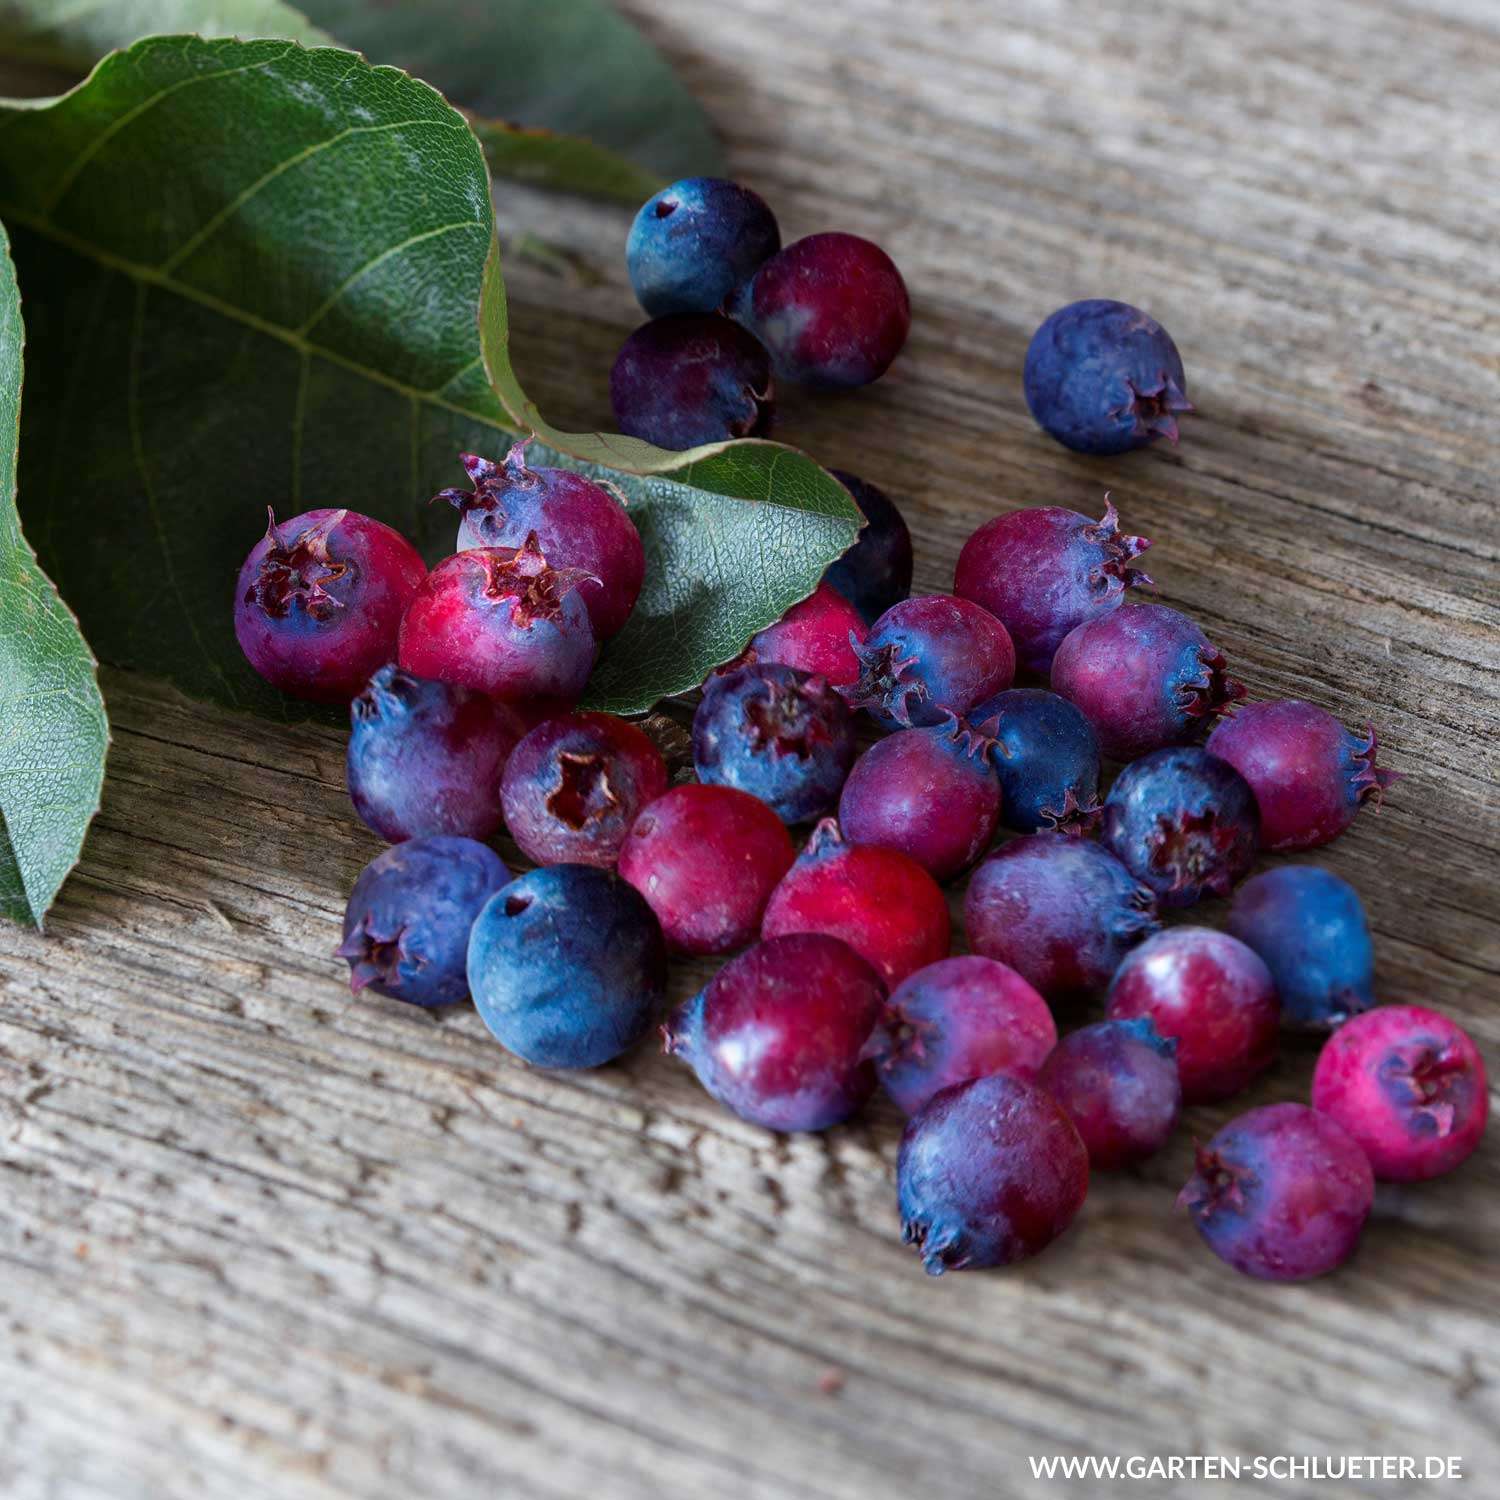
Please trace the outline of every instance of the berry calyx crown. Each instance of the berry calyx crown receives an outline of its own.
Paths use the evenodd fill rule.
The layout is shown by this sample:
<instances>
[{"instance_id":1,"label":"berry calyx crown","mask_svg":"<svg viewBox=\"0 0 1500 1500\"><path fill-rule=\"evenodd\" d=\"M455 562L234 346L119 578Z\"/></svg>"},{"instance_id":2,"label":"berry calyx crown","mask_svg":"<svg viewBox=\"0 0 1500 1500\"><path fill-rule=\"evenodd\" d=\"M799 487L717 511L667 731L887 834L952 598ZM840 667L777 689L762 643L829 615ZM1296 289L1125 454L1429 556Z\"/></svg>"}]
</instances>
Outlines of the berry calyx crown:
<instances>
[{"instance_id":1,"label":"berry calyx crown","mask_svg":"<svg viewBox=\"0 0 1500 1500\"><path fill-rule=\"evenodd\" d=\"M517 440L499 463L472 453L460 453L459 460L469 478L472 487L469 491L455 487L445 488L433 497L434 501L446 501L458 510L463 518L483 534L500 534L508 520L503 497L512 489L533 487L539 483L536 473L525 465L525 452L533 438L529 435Z\"/></svg>"},{"instance_id":2,"label":"berry calyx crown","mask_svg":"<svg viewBox=\"0 0 1500 1500\"><path fill-rule=\"evenodd\" d=\"M1196 1148L1195 1173L1178 1195L1177 1205L1190 1211L1197 1219L1206 1220L1220 1212L1240 1213L1244 1211L1246 1204L1245 1189L1255 1180L1249 1171L1228 1161L1220 1153L1199 1144Z\"/></svg>"},{"instance_id":3,"label":"berry calyx crown","mask_svg":"<svg viewBox=\"0 0 1500 1500\"><path fill-rule=\"evenodd\" d=\"M492 548L475 549L459 555L476 561L484 574L481 592L485 598L496 603L511 600L511 622L521 628L529 628L538 621L556 621L562 618L565 598L586 582L600 583L598 576L583 568L554 568L546 560L535 532L530 532L522 547L516 549Z\"/></svg>"},{"instance_id":4,"label":"berry calyx crown","mask_svg":"<svg viewBox=\"0 0 1500 1500\"><path fill-rule=\"evenodd\" d=\"M1154 580L1142 569L1129 564L1152 545L1150 538L1121 533L1118 512L1108 491L1105 496L1105 512L1099 521L1084 527L1082 533L1085 539L1099 547L1105 558L1090 571L1090 580L1095 589L1108 589L1113 581L1118 581L1120 592L1133 587L1154 588Z\"/></svg>"},{"instance_id":5,"label":"berry calyx crown","mask_svg":"<svg viewBox=\"0 0 1500 1500\"><path fill-rule=\"evenodd\" d=\"M300 607L313 619L326 622L345 606L332 586L355 575L354 564L346 558L336 558L329 549L331 535L349 513L344 509L336 510L296 535L290 542L283 542L279 536L273 508L268 506L267 549L246 595L246 602L256 605L272 618L284 618L296 607Z\"/></svg>"},{"instance_id":6,"label":"berry calyx crown","mask_svg":"<svg viewBox=\"0 0 1500 1500\"><path fill-rule=\"evenodd\" d=\"M1162 435L1175 445L1179 439L1178 415L1194 413L1196 409L1173 377L1163 370L1155 381L1147 380L1138 385L1132 378L1125 379L1131 397L1126 403L1110 412L1112 418L1128 416L1132 419L1132 433L1154 439Z\"/></svg>"},{"instance_id":7,"label":"berry calyx crown","mask_svg":"<svg viewBox=\"0 0 1500 1500\"><path fill-rule=\"evenodd\" d=\"M856 710L863 708L887 716L903 727L912 727L911 709L913 698L917 704L925 702L930 694L927 685L914 671L920 659L914 654L905 653L901 645L895 642L878 645L860 641L855 632L849 631L849 641L859 663L859 675L854 683L838 688L849 706Z\"/></svg>"}]
</instances>

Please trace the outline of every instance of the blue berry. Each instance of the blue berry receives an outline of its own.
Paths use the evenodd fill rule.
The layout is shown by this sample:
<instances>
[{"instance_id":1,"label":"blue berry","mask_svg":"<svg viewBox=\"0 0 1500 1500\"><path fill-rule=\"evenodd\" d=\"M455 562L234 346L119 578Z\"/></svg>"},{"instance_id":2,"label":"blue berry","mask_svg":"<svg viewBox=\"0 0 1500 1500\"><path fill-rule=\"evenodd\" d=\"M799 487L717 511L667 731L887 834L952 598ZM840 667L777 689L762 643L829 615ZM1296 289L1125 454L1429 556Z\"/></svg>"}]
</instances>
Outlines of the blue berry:
<instances>
[{"instance_id":1,"label":"blue berry","mask_svg":"<svg viewBox=\"0 0 1500 1500\"><path fill-rule=\"evenodd\" d=\"M436 836L409 839L379 854L359 876L349 898L338 955L349 963L351 988L356 994L367 986L388 997L427 1007L462 1001L469 992L464 962L470 929L485 902L511 878L499 856L482 843L464 837Z\"/></svg>"},{"instance_id":2,"label":"blue berry","mask_svg":"<svg viewBox=\"0 0 1500 1500\"><path fill-rule=\"evenodd\" d=\"M693 721L692 738L695 769L701 782L730 786L761 799L788 825L818 818L833 807L856 754L852 713L825 678L775 663L752 663L709 678Z\"/></svg>"},{"instance_id":3,"label":"blue berry","mask_svg":"<svg viewBox=\"0 0 1500 1500\"><path fill-rule=\"evenodd\" d=\"M1189 906L1209 894L1225 897L1250 868L1259 845L1259 814L1252 789L1231 765L1195 747L1180 747L1156 751L1125 767L1105 799L1102 842L1166 906Z\"/></svg>"},{"instance_id":4,"label":"blue berry","mask_svg":"<svg viewBox=\"0 0 1500 1500\"><path fill-rule=\"evenodd\" d=\"M1228 915L1228 931L1259 955L1270 971L1281 1003L1284 1022L1296 1028L1330 1029L1375 1004L1373 945L1361 901L1353 886L1330 871L1317 866L1282 866L1253 877L1236 894Z\"/></svg>"},{"instance_id":5,"label":"blue berry","mask_svg":"<svg viewBox=\"0 0 1500 1500\"><path fill-rule=\"evenodd\" d=\"M737 287L780 249L780 232L772 211L757 194L731 181L714 178L686 178L672 184L648 199L636 215L628 238L626 254L629 277L641 306L652 318L677 313L716 312Z\"/></svg>"},{"instance_id":6,"label":"blue berry","mask_svg":"<svg viewBox=\"0 0 1500 1500\"><path fill-rule=\"evenodd\" d=\"M664 996L667 970L665 943L656 917L638 892L612 872L591 865L557 864L533 870L496 892L475 921L468 945L468 976L476 1007L486 1027L507 1049L539 1068L582 1068L598 1066L622 1054L649 1030Z\"/></svg>"},{"instance_id":7,"label":"blue berry","mask_svg":"<svg viewBox=\"0 0 1500 1500\"><path fill-rule=\"evenodd\" d=\"M752 335L728 319L711 315L678 315L655 320L637 329L624 343L613 365L610 384L612 408L621 433L674 451L768 432L774 411L772 374L768 355Z\"/></svg>"},{"instance_id":8,"label":"blue berry","mask_svg":"<svg viewBox=\"0 0 1500 1500\"><path fill-rule=\"evenodd\" d=\"M500 781L508 759L525 728L511 708L470 688L413 676L390 663L377 671L351 706L351 730L346 763L347 784L357 814L377 835L392 843L419 836L447 834L485 840L501 828Z\"/></svg>"},{"instance_id":9,"label":"blue berry","mask_svg":"<svg viewBox=\"0 0 1500 1500\"><path fill-rule=\"evenodd\" d=\"M1023 834L1051 828L1083 832L1099 817L1100 752L1097 739L1084 713L1063 697L1042 689L1011 689L984 700L969 713L970 720L996 741L991 755L1002 788L1001 823Z\"/></svg>"},{"instance_id":10,"label":"blue berry","mask_svg":"<svg viewBox=\"0 0 1500 1500\"><path fill-rule=\"evenodd\" d=\"M910 594L914 567L911 535L898 507L878 487L851 474L837 469L830 471L849 492L866 520L853 547L827 569L824 579L854 604L868 625Z\"/></svg>"},{"instance_id":11,"label":"blue berry","mask_svg":"<svg viewBox=\"0 0 1500 1500\"><path fill-rule=\"evenodd\" d=\"M1024 370L1024 392L1033 417L1055 440L1075 451L1105 456L1139 448L1161 435L1176 443L1178 435L1177 414L1194 410L1186 395L1186 381L1179 351L1163 327L1139 309L1118 301L1091 299L1073 303L1053 313L1037 330L1028 347Z\"/></svg>"}]
</instances>

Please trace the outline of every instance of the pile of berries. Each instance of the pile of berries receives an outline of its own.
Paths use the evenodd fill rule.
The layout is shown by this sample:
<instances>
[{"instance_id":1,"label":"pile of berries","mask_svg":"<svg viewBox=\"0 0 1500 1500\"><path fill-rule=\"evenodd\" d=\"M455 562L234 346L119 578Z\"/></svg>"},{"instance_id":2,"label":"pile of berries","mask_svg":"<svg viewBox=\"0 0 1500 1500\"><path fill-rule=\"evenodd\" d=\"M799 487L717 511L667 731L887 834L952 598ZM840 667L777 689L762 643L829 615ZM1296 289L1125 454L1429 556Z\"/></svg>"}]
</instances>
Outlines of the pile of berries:
<instances>
[{"instance_id":1,"label":"pile of berries","mask_svg":"<svg viewBox=\"0 0 1500 1500\"><path fill-rule=\"evenodd\" d=\"M888 254L867 239L844 233L817 233L783 247L777 219L760 196L738 184L718 178L691 178L672 183L640 208L627 241L627 267L638 301L651 320L626 339L611 374L611 402L620 431L671 451L768 432L774 417L776 384L847 390L869 384L884 374L904 345L911 325L906 284Z\"/></svg>"},{"instance_id":2,"label":"pile of berries","mask_svg":"<svg viewBox=\"0 0 1500 1500\"><path fill-rule=\"evenodd\" d=\"M1306 851L1337 837L1392 778L1376 766L1376 741L1303 700L1246 704L1218 648L1180 611L1134 599L1146 539L1126 533L1107 497L1099 519L1060 507L1023 508L988 520L963 545L951 594L911 596L912 542L898 509L875 486L841 475L868 524L816 590L706 682L691 728L695 779L674 785L654 740L623 718L575 710L601 642L623 626L643 582L642 541L615 495L573 472L528 467L522 442L500 463L465 455L472 489L443 492L459 511L458 551L430 571L396 531L349 510L316 510L270 528L244 564L236 597L237 635L255 669L288 693L351 704L348 785L358 815L390 845L358 877L342 929L352 986L427 1007L471 1000L503 1046L539 1068L593 1068L632 1048L660 1022L670 955L735 955L661 1027L666 1045L730 1111L774 1131L822 1130L848 1118L881 1086L909 1117L896 1166L900 1220L929 1272L998 1265L1034 1255L1068 1228L1093 1172L1133 1166L1163 1148L1183 1106L1228 1100L1272 1066L1283 1026L1329 1031L1306 1105L1254 1108L1209 1139L1180 1198L1213 1251L1247 1275L1290 1281L1328 1272L1351 1255L1371 1208L1374 1180L1419 1181L1453 1170L1475 1149L1487 1121L1485 1066L1455 1024L1416 1005L1374 1006L1372 941L1358 895L1318 865L1282 865L1246 879L1259 850ZM1160 326L1123 304L1089 302L1049 317L1027 355L1026 395L1048 431L1084 451L1113 452L1167 433L1186 404L1181 360ZM814 357L782 341L776 226L754 196L682 184L649 203L632 237L632 273L648 309L695 318L732 296L753 309L778 361ZM1208 897L1232 897L1225 931L1161 920ZM973 869L962 907L967 953L953 957L944 883ZM516 878L487 842L503 828L534 868ZM674 222L697 227L681 244L661 230ZM788 829L813 824L800 853ZM681 386L655 389L672 410Z\"/></svg>"}]
</instances>

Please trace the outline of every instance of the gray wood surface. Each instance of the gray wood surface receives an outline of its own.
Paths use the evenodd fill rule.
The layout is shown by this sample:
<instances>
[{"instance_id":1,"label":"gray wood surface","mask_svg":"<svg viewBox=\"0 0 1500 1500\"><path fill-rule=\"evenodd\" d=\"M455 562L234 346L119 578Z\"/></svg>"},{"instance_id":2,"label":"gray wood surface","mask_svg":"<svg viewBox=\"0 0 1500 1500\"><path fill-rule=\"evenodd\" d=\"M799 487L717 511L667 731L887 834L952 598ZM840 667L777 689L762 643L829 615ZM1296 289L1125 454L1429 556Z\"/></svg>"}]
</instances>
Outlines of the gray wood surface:
<instances>
[{"instance_id":1,"label":"gray wood surface","mask_svg":"<svg viewBox=\"0 0 1500 1500\"><path fill-rule=\"evenodd\" d=\"M352 1003L332 954L346 889L376 846L345 805L339 734L276 728L185 703L152 681L106 673L114 739L103 814L44 936L0 927L0 1493L17 1500L514 1496L995 1497L1107 1490L1030 1482L1027 1454L1462 1454L1469 1480L1443 1494L1500 1495L1500 1351L1496 1313L1498 1137L1449 1181L1382 1192L1357 1263L1327 1282L1284 1289L1239 1280L1205 1252L1171 1202L1199 1135L1243 1105L1304 1096L1312 1053L1302 1047L1242 1102L1193 1115L1173 1145L1141 1174L1097 1181L1076 1230L1025 1268L928 1281L897 1239L891 1175L899 1122L887 1107L828 1135L780 1139L731 1119L653 1050L583 1077L529 1072L489 1041L472 1012L431 1017L373 997ZM1110 486L1168 600L1197 614L1258 695L1298 693L1379 728L1404 783L1326 857L1362 890L1378 935L1381 992L1459 1016L1500 1064L1497 764L1496 418L1500 410L1500 16L1491 0L1166 0L1130 6L1080 0L635 1L629 8L681 66L726 132L736 170L774 202L789 236L839 226L883 241L909 276L917 314L911 348L889 380L855 398L786 401L783 436L903 497L919 540L919 587L943 589L965 534L996 509L1041 502L1096 508ZM1151 308L1176 334L1201 411L1180 448L1091 463L1049 444L1024 413L1019 366L1030 329L1054 306L1080 295L1115 295ZM607 424L607 366L635 317L620 262L626 212L500 189L519 371L554 421ZM1407 1486L1286 1481L1255 1490L1280 1496L1420 1493ZM1127 1493L1231 1493L1185 1483L1128 1486Z\"/></svg>"}]
</instances>

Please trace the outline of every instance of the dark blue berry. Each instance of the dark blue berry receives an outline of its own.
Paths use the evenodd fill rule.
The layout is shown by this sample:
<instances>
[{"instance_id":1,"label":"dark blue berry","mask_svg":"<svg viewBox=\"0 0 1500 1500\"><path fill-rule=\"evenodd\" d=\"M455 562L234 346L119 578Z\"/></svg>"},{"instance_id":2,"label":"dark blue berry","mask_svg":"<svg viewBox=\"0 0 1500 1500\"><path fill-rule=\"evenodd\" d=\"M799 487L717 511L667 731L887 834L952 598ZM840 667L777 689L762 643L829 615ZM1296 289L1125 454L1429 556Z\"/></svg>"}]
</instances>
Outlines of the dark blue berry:
<instances>
[{"instance_id":1,"label":"dark blue berry","mask_svg":"<svg viewBox=\"0 0 1500 1500\"><path fill-rule=\"evenodd\" d=\"M711 315L682 315L658 319L637 329L623 344L611 371L611 403L621 433L673 451L768 432L773 414L773 385L769 357L752 335L727 319Z\"/></svg>"},{"instance_id":2,"label":"dark blue berry","mask_svg":"<svg viewBox=\"0 0 1500 1500\"><path fill-rule=\"evenodd\" d=\"M1122 453L1142 446L1161 435L1176 443L1178 435L1177 414L1194 410L1187 398L1184 370L1177 348L1162 326L1138 308L1116 301L1092 298L1067 305L1047 318L1031 339L1025 361L1023 390L1035 420L1056 440L1075 451L1104 455Z\"/></svg>"},{"instance_id":3,"label":"dark blue berry","mask_svg":"<svg viewBox=\"0 0 1500 1500\"><path fill-rule=\"evenodd\" d=\"M468 946L468 980L481 1020L506 1048L537 1067L592 1068L616 1058L642 1037L651 1025L664 995L667 968L665 943L656 917L637 891L612 872L589 865L557 864L532 870L494 894L474 923Z\"/></svg>"},{"instance_id":4,"label":"dark blue berry","mask_svg":"<svg viewBox=\"0 0 1500 1500\"><path fill-rule=\"evenodd\" d=\"M464 963L470 930L484 903L511 878L502 860L485 845L464 837L434 836L407 840L379 854L358 877L348 902L338 956L350 963L350 985L355 994L367 986L388 997L426 1007L462 1001L469 992Z\"/></svg>"},{"instance_id":5,"label":"dark blue berry","mask_svg":"<svg viewBox=\"0 0 1500 1500\"><path fill-rule=\"evenodd\" d=\"M818 818L833 807L855 756L853 715L825 678L775 663L752 663L710 678L694 716L692 738L695 767L700 781L734 787L761 799L788 825Z\"/></svg>"},{"instance_id":6,"label":"dark blue berry","mask_svg":"<svg viewBox=\"0 0 1500 1500\"><path fill-rule=\"evenodd\" d=\"M878 487L844 471L829 470L850 493L866 520L853 547L827 569L824 579L852 602L869 624L910 594L913 574L913 549L909 530L898 508Z\"/></svg>"},{"instance_id":7,"label":"dark blue berry","mask_svg":"<svg viewBox=\"0 0 1500 1500\"><path fill-rule=\"evenodd\" d=\"M1099 818L1100 753L1097 739L1084 713L1063 697L1043 689L1012 689L988 698L971 710L970 720L996 741L991 755L1002 788L1001 823L1016 831L1029 834L1046 828L1085 831Z\"/></svg>"},{"instance_id":8,"label":"dark blue berry","mask_svg":"<svg viewBox=\"0 0 1500 1500\"><path fill-rule=\"evenodd\" d=\"M626 256L630 280L643 309L651 316L718 311L731 292L780 249L780 232L772 211L757 194L731 181L714 178L684 178L650 197L637 214L628 237Z\"/></svg>"}]
</instances>

